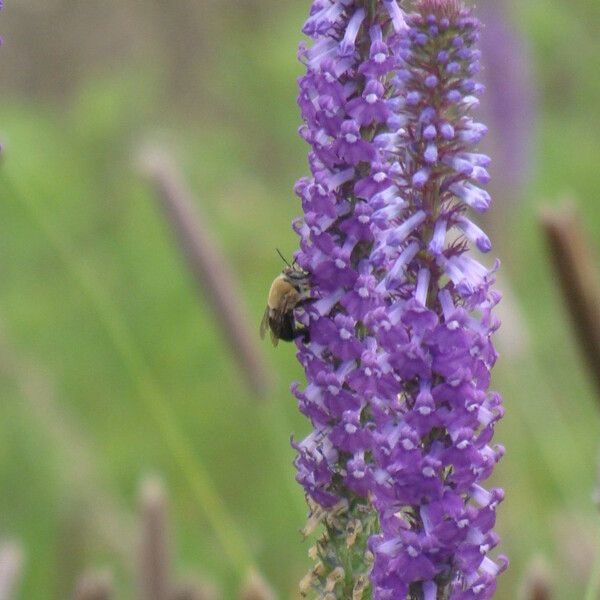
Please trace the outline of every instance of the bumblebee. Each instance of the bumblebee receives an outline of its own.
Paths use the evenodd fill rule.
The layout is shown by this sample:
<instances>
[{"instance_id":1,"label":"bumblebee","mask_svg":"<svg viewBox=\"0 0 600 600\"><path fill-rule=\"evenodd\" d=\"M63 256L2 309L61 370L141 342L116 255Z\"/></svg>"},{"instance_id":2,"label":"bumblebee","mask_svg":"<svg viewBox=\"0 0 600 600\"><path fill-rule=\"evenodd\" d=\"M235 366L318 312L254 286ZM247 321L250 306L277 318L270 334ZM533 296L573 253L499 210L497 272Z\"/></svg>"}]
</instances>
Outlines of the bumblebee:
<instances>
[{"instance_id":1,"label":"bumblebee","mask_svg":"<svg viewBox=\"0 0 600 600\"><path fill-rule=\"evenodd\" d=\"M307 328L297 325L294 314L294 309L310 299L310 291L307 272L303 271L288 264L273 282L270 289L266 309L260 325L260 334L263 340L268 329L274 346L278 344L279 340L292 341L301 336L306 344L309 340L309 334Z\"/></svg>"}]
</instances>

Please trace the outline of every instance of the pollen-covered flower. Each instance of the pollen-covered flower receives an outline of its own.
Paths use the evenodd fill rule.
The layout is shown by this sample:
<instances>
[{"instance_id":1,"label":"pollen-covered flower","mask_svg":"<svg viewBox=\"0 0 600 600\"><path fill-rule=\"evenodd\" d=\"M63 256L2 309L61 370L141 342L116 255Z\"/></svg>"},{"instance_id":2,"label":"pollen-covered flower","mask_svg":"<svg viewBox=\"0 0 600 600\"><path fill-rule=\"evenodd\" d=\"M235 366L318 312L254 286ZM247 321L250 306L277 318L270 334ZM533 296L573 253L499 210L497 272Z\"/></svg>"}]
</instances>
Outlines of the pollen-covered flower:
<instances>
[{"instance_id":1,"label":"pollen-covered flower","mask_svg":"<svg viewBox=\"0 0 600 600\"><path fill-rule=\"evenodd\" d=\"M300 408L315 428L305 440L296 443L298 479L310 499L313 517L322 510L327 527L318 547L321 564L309 578L310 584L326 597L361 598L370 575L374 600L451 598L457 600L490 598L495 588L495 576L505 565L486 556L498 541L492 530L502 490L487 491L481 486L504 450L490 445L494 425L503 413L499 395L487 391L496 354L490 339L498 324L491 313L500 296L491 289L494 274L472 254L491 250L490 238L472 221L472 211L487 211L491 198L481 186L487 182L489 158L475 150L487 130L471 116L484 88L473 79L479 69L478 24L458 0L419 0L413 13L405 13L395 0L315 0L304 32L315 39L310 49L301 44L300 57L308 71L300 81L301 135L313 146L308 159L313 177L300 180L296 187L305 216L294 225L300 237L299 265L309 273L314 299L298 316L310 332L310 342L298 340L298 357L307 375L307 387L293 386ZM351 564L355 572L339 574Z\"/></svg>"}]
</instances>

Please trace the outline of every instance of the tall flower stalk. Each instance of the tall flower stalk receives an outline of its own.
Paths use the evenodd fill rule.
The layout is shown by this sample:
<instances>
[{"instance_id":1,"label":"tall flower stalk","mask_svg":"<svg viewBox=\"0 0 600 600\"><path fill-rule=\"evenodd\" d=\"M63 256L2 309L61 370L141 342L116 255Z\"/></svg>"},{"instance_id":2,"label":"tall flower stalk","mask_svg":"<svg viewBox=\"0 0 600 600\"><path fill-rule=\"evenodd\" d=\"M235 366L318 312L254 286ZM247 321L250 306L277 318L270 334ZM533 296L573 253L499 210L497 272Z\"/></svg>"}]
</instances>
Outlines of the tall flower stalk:
<instances>
[{"instance_id":1,"label":"tall flower stalk","mask_svg":"<svg viewBox=\"0 0 600 600\"><path fill-rule=\"evenodd\" d=\"M299 317L310 330L310 343L298 342L298 356L307 376L307 387L293 386L301 410L315 429L297 444L297 479L305 488L311 508L311 525L324 521L325 532L310 552L318 563L303 582L304 591L315 590L319 598L459 600L491 598L505 558L496 562L487 556L498 540L492 529L502 490L481 487L504 450L490 445L494 425L503 413L499 395L487 391L496 354L490 339L498 324L491 312L500 296L492 290L493 272L474 259L471 247L487 253L492 247L487 236L470 218L471 211L486 211L491 197L480 186L488 181L488 157L474 151L487 129L470 116L483 89L473 78L479 69L478 24L458 0L419 0L408 14L393 0L315 0L303 32L315 39L311 47L300 46L300 57L308 71L300 80L301 134L311 145L309 160L312 176L297 183L304 214L294 225L301 239L297 263L309 273L315 299Z\"/></svg>"}]
</instances>

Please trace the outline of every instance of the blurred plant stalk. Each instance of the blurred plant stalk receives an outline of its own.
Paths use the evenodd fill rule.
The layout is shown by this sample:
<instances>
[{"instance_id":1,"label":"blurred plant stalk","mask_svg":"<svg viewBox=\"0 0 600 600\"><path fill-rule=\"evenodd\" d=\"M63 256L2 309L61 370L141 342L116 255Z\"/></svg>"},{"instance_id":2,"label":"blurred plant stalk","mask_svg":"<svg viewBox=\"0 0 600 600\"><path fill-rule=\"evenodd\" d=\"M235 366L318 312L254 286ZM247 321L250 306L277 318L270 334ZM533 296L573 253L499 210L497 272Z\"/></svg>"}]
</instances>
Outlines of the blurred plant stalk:
<instances>
[{"instance_id":1,"label":"blurred plant stalk","mask_svg":"<svg viewBox=\"0 0 600 600\"><path fill-rule=\"evenodd\" d=\"M20 547L17 543L11 542L0 543L0 600L13 600L16 596L18 584L21 576L23 560L23 555Z\"/></svg>"},{"instance_id":2,"label":"blurred plant stalk","mask_svg":"<svg viewBox=\"0 0 600 600\"><path fill-rule=\"evenodd\" d=\"M218 600L219 596L212 586L189 581L176 581L172 573L167 497L162 481L157 477L148 477L142 481L139 494L140 528L136 562L138 566L136 597L140 600ZM74 600L112 600L114 596L114 588L110 572L86 573L76 582Z\"/></svg>"},{"instance_id":3,"label":"blurred plant stalk","mask_svg":"<svg viewBox=\"0 0 600 600\"><path fill-rule=\"evenodd\" d=\"M177 581L172 572L171 545L167 495L162 481L156 477L148 477L141 482L140 491L141 532L138 555L139 573L138 600L218 600L221 596L214 587L204 582L196 581ZM240 600L276 600L276 595L255 568L250 568L243 582L239 596Z\"/></svg>"},{"instance_id":4,"label":"blurred plant stalk","mask_svg":"<svg viewBox=\"0 0 600 600\"><path fill-rule=\"evenodd\" d=\"M589 373L600 395L600 280L598 274L598 263L587 239L582 220L576 208L572 205L557 209L544 209L539 216L548 246L551 261L557 274L561 292L573 326L582 357L588 367Z\"/></svg>"},{"instance_id":5,"label":"blurred plant stalk","mask_svg":"<svg viewBox=\"0 0 600 600\"><path fill-rule=\"evenodd\" d=\"M554 591L554 587L552 575L548 566L544 560L540 557L535 557L531 563L525 575L519 598L521 600L552 600L555 598Z\"/></svg>"},{"instance_id":6,"label":"blurred plant stalk","mask_svg":"<svg viewBox=\"0 0 600 600\"><path fill-rule=\"evenodd\" d=\"M139 492L140 530L137 552L138 576L135 597L139 600L219 600L223 597L214 586L200 580L180 580L173 573L173 568L167 494L160 478L153 476L142 479ZM74 600L113 600L114 594L111 573L86 573L78 581L75 588ZM277 596L259 572L253 566L247 572L238 595L239 600L277 600ZM0 600L12 600L12 596L2 596L2 586L5 579L2 560L2 552L0 549Z\"/></svg>"},{"instance_id":7,"label":"blurred plant stalk","mask_svg":"<svg viewBox=\"0 0 600 600\"><path fill-rule=\"evenodd\" d=\"M75 600L113 600L114 596L112 577L107 573L91 574L82 575L77 584L74 596Z\"/></svg>"},{"instance_id":8,"label":"blurred plant stalk","mask_svg":"<svg viewBox=\"0 0 600 600\"><path fill-rule=\"evenodd\" d=\"M185 581L176 585L175 589L170 597L170 600L220 600L221 596L215 587L206 583L200 583L192 581Z\"/></svg>"},{"instance_id":9,"label":"blurred plant stalk","mask_svg":"<svg viewBox=\"0 0 600 600\"><path fill-rule=\"evenodd\" d=\"M561 293L571 321L579 348L592 380L600 397L600 279L598 273L598 263L593 249L588 240L582 218L574 204L570 203L558 209L543 209L540 214L540 223L546 239L551 261L556 273ZM589 578L588 586L584 596L585 600L597 600L600 593L600 547L598 547ZM543 583L538 571L537 585L531 587L531 594L523 598L534 600L544 600L553 598L551 583ZM591 550L584 554L589 558L594 554Z\"/></svg>"},{"instance_id":10,"label":"blurred plant stalk","mask_svg":"<svg viewBox=\"0 0 600 600\"><path fill-rule=\"evenodd\" d=\"M169 600L171 585L170 579L171 561L169 543L167 507L166 495L161 481L156 476L145 480L142 484L140 494L141 524L141 537L139 551L139 600Z\"/></svg>"},{"instance_id":11,"label":"blurred plant stalk","mask_svg":"<svg viewBox=\"0 0 600 600\"><path fill-rule=\"evenodd\" d=\"M240 592L239 600L277 600L277 597L269 585L259 572L251 570L248 574Z\"/></svg>"},{"instance_id":12,"label":"blurred plant stalk","mask_svg":"<svg viewBox=\"0 0 600 600\"><path fill-rule=\"evenodd\" d=\"M500 228L505 228L507 214L520 200L526 187L531 179L536 160L533 145L537 128L536 119L539 111L533 63L528 40L518 29L510 0L479 0L476 9L477 15L486 25L481 34L481 48L484 67L483 74L487 90L486 101L482 107L490 131L483 145L495 159L491 168L492 180L489 186L493 190L492 197L497 198L495 209L484 218Z\"/></svg>"},{"instance_id":13,"label":"blurred plant stalk","mask_svg":"<svg viewBox=\"0 0 600 600\"><path fill-rule=\"evenodd\" d=\"M201 216L191 194L173 160L162 149L146 149L141 153L140 168L152 185L162 208L173 229L176 241L180 248L192 273L198 289L207 300L222 330L248 386L257 397L263 397L272 389L273 383L257 341L259 337L249 329L248 323L252 322L240 300L243 296L237 284L232 269Z\"/></svg>"},{"instance_id":14,"label":"blurred plant stalk","mask_svg":"<svg viewBox=\"0 0 600 600\"><path fill-rule=\"evenodd\" d=\"M495 159L489 168L492 177L489 187L492 196L495 200L494 209L481 217L498 253L508 270L503 268L498 277L498 287L504 296L497 308L497 314L503 325L496 334L498 346L502 356L514 362L522 361L531 351L530 326L512 286L510 264L517 264L512 245L503 241L513 239L508 230L512 227L510 213L523 197L532 175L536 160L532 141L536 133L536 118L539 112L535 88L534 70L528 41L516 25L510 0L480 0L476 6L476 14L486 24L481 33L481 48L484 67L483 76L487 91L481 107L489 132L482 144L482 151Z\"/></svg>"}]
</instances>

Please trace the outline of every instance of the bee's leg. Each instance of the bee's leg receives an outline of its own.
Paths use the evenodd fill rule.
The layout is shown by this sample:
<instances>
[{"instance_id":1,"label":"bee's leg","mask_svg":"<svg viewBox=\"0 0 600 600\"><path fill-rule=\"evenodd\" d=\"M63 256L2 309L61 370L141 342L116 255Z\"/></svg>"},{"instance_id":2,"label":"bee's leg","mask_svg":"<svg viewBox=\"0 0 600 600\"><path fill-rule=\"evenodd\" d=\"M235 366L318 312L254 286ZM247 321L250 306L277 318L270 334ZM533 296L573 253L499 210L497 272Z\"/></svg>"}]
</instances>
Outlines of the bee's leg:
<instances>
[{"instance_id":1,"label":"bee's leg","mask_svg":"<svg viewBox=\"0 0 600 600\"><path fill-rule=\"evenodd\" d=\"M304 344L308 344L310 341L310 332L308 328L304 326L299 327L295 325L294 332L294 339L301 338Z\"/></svg>"},{"instance_id":2,"label":"bee's leg","mask_svg":"<svg viewBox=\"0 0 600 600\"><path fill-rule=\"evenodd\" d=\"M302 294L296 303L296 307L300 307L304 305L314 301L316 299L307 294Z\"/></svg>"},{"instance_id":3,"label":"bee's leg","mask_svg":"<svg viewBox=\"0 0 600 600\"><path fill-rule=\"evenodd\" d=\"M294 327L294 339L301 338L304 344L308 344L310 341L310 334L309 329L305 326L298 326L295 322ZM314 302L314 298L307 295L300 298L296 303L296 307L301 307L312 302Z\"/></svg>"},{"instance_id":4,"label":"bee's leg","mask_svg":"<svg viewBox=\"0 0 600 600\"><path fill-rule=\"evenodd\" d=\"M305 327L302 332L302 340L304 344L306 344L310 343L310 332L308 328L306 327Z\"/></svg>"}]
</instances>

